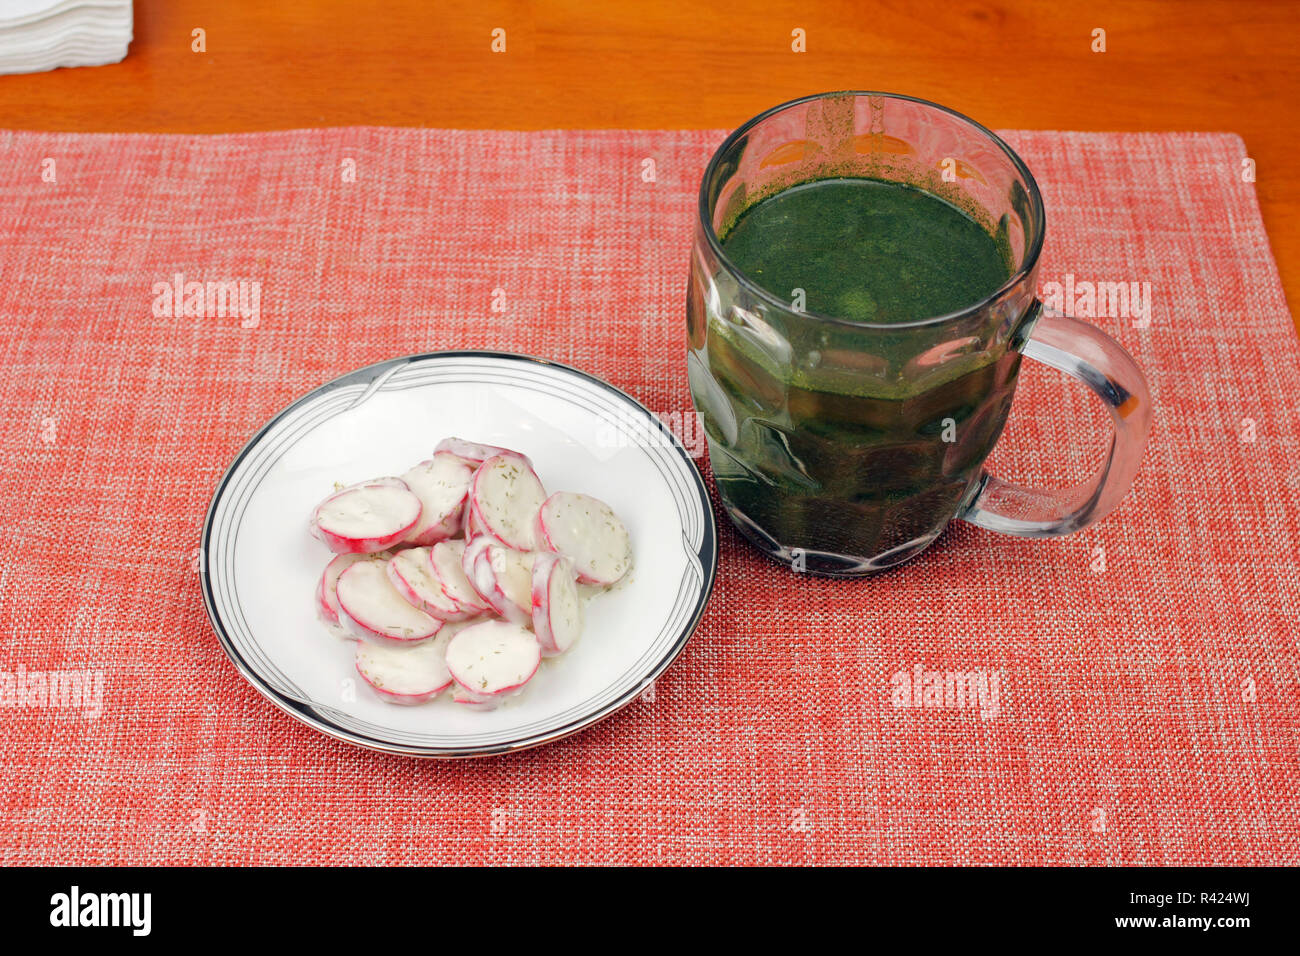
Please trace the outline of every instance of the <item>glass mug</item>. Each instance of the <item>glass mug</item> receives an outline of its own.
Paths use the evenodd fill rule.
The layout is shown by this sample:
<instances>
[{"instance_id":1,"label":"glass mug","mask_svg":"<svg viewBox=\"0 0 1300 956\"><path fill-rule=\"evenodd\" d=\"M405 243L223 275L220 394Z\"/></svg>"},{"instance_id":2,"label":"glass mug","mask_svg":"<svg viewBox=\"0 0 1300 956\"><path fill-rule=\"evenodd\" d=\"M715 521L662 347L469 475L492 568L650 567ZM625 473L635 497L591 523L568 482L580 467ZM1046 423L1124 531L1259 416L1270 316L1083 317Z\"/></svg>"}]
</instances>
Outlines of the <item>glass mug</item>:
<instances>
[{"instance_id":1,"label":"glass mug","mask_svg":"<svg viewBox=\"0 0 1300 956\"><path fill-rule=\"evenodd\" d=\"M990 130L943 106L902 95L842 91L807 97L772 108L741 126L716 150L701 182L687 297L689 383L707 438L709 457L723 505L736 527L763 552L797 570L845 577L868 574L908 560L929 546L954 518L1014 536L1061 536L1081 529L1112 512L1130 487L1145 445L1152 412L1146 380L1128 353L1108 335L1086 323L1046 310L1034 294L1046 220L1038 187L1022 160ZM761 287L729 261L719 238L751 205L797 184L842 176L883 180L918 187L966 211L1009 253L1011 276L993 294L958 311L914 321L872 324L807 311ZM1066 490L1034 490L994 477L982 467L1010 411L1022 354L1085 382L1102 400L1112 415L1114 434L1103 462L1091 479Z\"/></svg>"}]
</instances>

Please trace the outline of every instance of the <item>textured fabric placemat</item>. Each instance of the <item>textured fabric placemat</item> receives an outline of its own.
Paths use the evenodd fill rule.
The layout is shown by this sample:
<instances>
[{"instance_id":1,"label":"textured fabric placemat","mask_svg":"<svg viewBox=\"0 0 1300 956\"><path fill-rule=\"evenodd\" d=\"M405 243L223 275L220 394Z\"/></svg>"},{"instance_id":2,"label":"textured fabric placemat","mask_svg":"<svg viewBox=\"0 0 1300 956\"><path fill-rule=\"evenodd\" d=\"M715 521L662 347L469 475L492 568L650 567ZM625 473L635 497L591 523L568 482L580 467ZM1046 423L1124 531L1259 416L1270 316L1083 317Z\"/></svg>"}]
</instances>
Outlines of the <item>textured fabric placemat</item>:
<instances>
[{"instance_id":1,"label":"textured fabric placemat","mask_svg":"<svg viewBox=\"0 0 1300 956\"><path fill-rule=\"evenodd\" d=\"M554 357L606 378L661 413L686 409L684 294L696 184L723 131L482 132L357 128L221 136L0 134L0 693L0 850L3 863L828 862L950 863L1300 863L1297 616L1300 551L1297 341L1235 135L1007 132L1042 184L1050 225L1039 289L1086 302L1086 282L1149 283L1149 313L1094 318L1128 347L1149 376L1157 408L1148 454L1130 498L1105 523L1070 538L1028 542L957 524L918 562L869 580L839 582L796 576L765 561L721 519L721 566L713 599L694 640L648 698L592 729L543 749L480 762L422 762L354 750L296 723L263 700L226 660L205 617L196 570L200 528L212 491L234 454L265 420L298 395L350 369L401 354L472 346ZM1029 365L993 468L1019 480L1051 484L1082 476L1102 449L1106 421L1094 398L1055 374ZM156 316L155 285L184 279L261 283L247 316ZM998 675L995 707L898 707L901 678L918 670ZM74 670L102 680L102 706L40 706L40 683Z\"/></svg>"}]
</instances>

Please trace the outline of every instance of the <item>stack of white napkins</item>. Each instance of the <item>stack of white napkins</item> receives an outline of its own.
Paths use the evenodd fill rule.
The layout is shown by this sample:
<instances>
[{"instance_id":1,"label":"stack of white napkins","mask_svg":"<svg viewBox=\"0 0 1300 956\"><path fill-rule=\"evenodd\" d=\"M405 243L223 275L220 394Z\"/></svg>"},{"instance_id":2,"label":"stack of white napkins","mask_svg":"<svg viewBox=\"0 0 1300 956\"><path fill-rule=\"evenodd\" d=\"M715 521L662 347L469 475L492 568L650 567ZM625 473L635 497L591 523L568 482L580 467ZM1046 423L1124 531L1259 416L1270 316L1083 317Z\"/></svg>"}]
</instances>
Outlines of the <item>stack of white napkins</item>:
<instances>
[{"instance_id":1,"label":"stack of white napkins","mask_svg":"<svg viewBox=\"0 0 1300 956\"><path fill-rule=\"evenodd\" d=\"M133 25L131 0L0 0L0 74L46 71L58 67L91 66L117 62L125 57L132 34Z\"/></svg>"}]
</instances>

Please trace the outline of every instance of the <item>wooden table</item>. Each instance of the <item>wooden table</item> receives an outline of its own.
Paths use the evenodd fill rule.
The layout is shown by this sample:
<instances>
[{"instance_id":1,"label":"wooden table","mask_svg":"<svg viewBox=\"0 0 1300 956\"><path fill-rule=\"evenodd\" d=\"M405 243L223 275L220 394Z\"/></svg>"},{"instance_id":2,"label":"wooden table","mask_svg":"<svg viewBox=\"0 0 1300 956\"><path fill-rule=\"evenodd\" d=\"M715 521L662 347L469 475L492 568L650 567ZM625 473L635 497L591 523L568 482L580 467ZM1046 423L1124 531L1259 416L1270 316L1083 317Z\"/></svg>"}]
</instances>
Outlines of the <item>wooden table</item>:
<instances>
[{"instance_id":1,"label":"wooden table","mask_svg":"<svg viewBox=\"0 0 1300 956\"><path fill-rule=\"evenodd\" d=\"M1256 162L1258 194L1289 300L1300 301L1300 181L1293 154L1300 71L1300 6L1280 0L1131 0L1121 3L952 0L939 4L910 0L692 3L502 2L498 0L395 0L380 5L317 0L135 0L136 38L123 64L0 78L0 127L43 130L215 132L361 124L501 128L606 127L733 127L758 111L794 96L830 89L865 88L904 92L945 103L995 128L1236 131ZM493 29L505 29L506 52L491 52ZM793 30L806 31L806 53L792 52ZM194 52L193 30L202 28L206 51ZM1105 30L1105 52L1093 52L1096 29Z\"/></svg>"}]
</instances>

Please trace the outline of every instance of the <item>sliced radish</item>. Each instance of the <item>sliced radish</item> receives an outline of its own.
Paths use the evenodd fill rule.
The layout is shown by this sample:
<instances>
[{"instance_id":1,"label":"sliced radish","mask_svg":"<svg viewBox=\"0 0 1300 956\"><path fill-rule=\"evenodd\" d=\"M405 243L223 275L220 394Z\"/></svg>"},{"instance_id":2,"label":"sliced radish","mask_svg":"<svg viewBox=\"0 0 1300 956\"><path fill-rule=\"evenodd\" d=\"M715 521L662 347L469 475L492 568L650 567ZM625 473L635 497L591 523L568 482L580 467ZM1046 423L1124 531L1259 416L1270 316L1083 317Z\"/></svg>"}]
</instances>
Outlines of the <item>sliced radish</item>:
<instances>
[{"instance_id":1,"label":"sliced radish","mask_svg":"<svg viewBox=\"0 0 1300 956\"><path fill-rule=\"evenodd\" d=\"M532 571L533 553L506 548L484 535L468 545L462 559L463 567L472 586L491 608L508 621L526 627L532 625Z\"/></svg>"},{"instance_id":2,"label":"sliced radish","mask_svg":"<svg viewBox=\"0 0 1300 956\"><path fill-rule=\"evenodd\" d=\"M432 549L425 547L403 549L388 561L386 571L390 581L399 594L411 605L429 615L444 621L462 619L471 615L462 610L460 604L447 594L434 573L430 558Z\"/></svg>"},{"instance_id":3,"label":"sliced radish","mask_svg":"<svg viewBox=\"0 0 1300 956\"><path fill-rule=\"evenodd\" d=\"M490 611L490 606L475 589L465 573L462 561L466 546L465 542L460 540L450 540L441 542L430 549L430 565L444 593L454 601L462 611L471 616Z\"/></svg>"},{"instance_id":4,"label":"sliced radish","mask_svg":"<svg viewBox=\"0 0 1300 956\"><path fill-rule=\"evenodd\" d=\"M347 486L341 486L336 483L334 494L339 494L369 486L378 485L406 489L410 488L402 478L391 476L372 478Z\"/></svg>"},{"instance_id":5,"label":"sliced radish","mask_svg":"<svg viewBox=\"0 0 1300 956\"><path fill-rule=\"evenodd\" d=\"M488 445L469 441L455 437L451 437L441 440L435 447L435 454L439 452L448 452L476 465L482 463L492 457L503 454L514 454L527 460L527 456L502 447Z\"/></svg>"},{"instance_id":6,"label":"sliced radish","mask_svg":"<svg viewBox=\"0 0 1300 956\"><path fill-rule=\"evenodd\" d=\"M454 701L470 709L491 710L518 693L535 674L542 658L563 654L578 642L584 626L584 599L590 586L611 586L626 575L633 559L628 531L609 506L588 495L560 492L548 497L528 456L505 448L449 438L439 442L432 457L399 477L377 478L335 491L312 511L311 528L336 554L318 579L315 597L319 618L341 636L363 638L353 657L357 671L383 701L410 705L432 700L449 688Z\"/></svg>"},{"instance_id":7,"label":"sliced radish","mask_svg":"<svg viewBox=\"0 0 1300 956\"><path fill-rule=\"evenodd\" d=\"M557 492L549 497L539 510L535 525L537 546L556 552L572 560L579 579L583 583L606 586L614 584L626 574L631 564L631 543L626 527L609 506L594 497L570 492Z\"/></svg>"},{"instance_id":8,"label":"sliced radish","mask_svg":"<svg viewBox=\"0 0 1300 956\"><path fill-rule=\"evenodd\" d=\"M409 644L429 639L443 626L442 621L427 614L408 603L392 584L385 569L388 562L381 560L359 561L342 572L337 583L340 622L352 633L365 640Z\"/></svg>"},{"instance_id":9,"label":"sliced radish","mask_svg":"<svg viewBox=\"0 0 1300 956\"><path fill-rule=\"evenodd\" d=\"M469 499L472 512L472 519L478 522L484 532L509 547L519 550L530 550L533 546L534 528L538 512L546 497L543 486L526 458L515 453L508 452L488 458L475 473Z\"/></svg>"},{"instance_id":10,"label":"sliced radish","mask_svg":"<svg viewBox=\"0 0 1300 956\"><path fill-rule=\"evenodd\" d=\"M347 488L325 499L314 511L312 521L313 533L336 553L373 553L384 550L401 541L420 520L422 509L420 500L400 479L381 479Z\"/></svg>"},{"instance_id":11,"label":"sliced radish","mask_svg":"<svg viewBox=\"0 0 1300 956\"><path fill-rule=\"evenodd\" d=\"M537 554L533 564L531 587L532 619L535 633L546 657L563 653L575 643L583 628L583 605L577 590L575 577L570 560L552 552Z\"/></svg>"},{"instance_id":12,"label":"sliced radish","mask_svg":"<svg viewBox=\"0 0 1300 956\"><path fill-rule=\"evenodd\" d=\"M449 642L446 652L446 664L457 686L456 701L481 708L494 707L507 697L517 694L536 672L541 660L541 646L527 629L507 622L493 620L471 625L458 632Z\"/></svg>"},{"instance_id":13,"label":"sliced radish","mask_svg":"<svg viewBox=\"0 0 1300 956\"><path fill-rule=\"evenodd\" d=\"M432 639L409 647L382 646L359 641L355 656L356 669L370 687L386 702L405 705L420 704L435 698L453 682L445 660L446 647L454 635L448 628L446 634L441 632Z\"/></svg>"},{"instance_id":14,"label":"sliced radish","mask_svg":"<svg viewBox=\"0 0 1300 956\"><path fill-rule=\"evenodd\" d=\"M349 567L358 561L368 559L368 555L350 553L337 555L328 562L322 574L317 587L318 615L324 624L341 636L352 637L343 629L339 616L339 608L336 588L339 576Z\"/></svg>"},{"instance_id":15,"label":"sliced radish","mask_svg":"<svg viewBox=\"0 0 1300 956\"><path fill-rule=\"evenodd\" d=\"M491 703L480 703L479 699L473 696L468 692L453 681L452 692L452 698L455 703L465 705L468 709L479 710L491 710L496 708Z\"/></svg>"},{"instance_id":16,"label":"sliced radish","mask_svg":"<svg viewBox=\"0 0 1300 956\"><path fill-rule=\"evenodd\" d=\"M475 565L480 555L485 555L487 548L496 543L493 539L484 535L467 540L461 556L462 570L468 582L481 599L482 603L491 609L491 604L478 588L476 578Z\"/></svg>"},{"instance_id":17,"label":"sliced radish","mask_svg":"<svg viewBox=\"0 0 1300 956\"><path fill-rule=\"evenodd\" d=\"M460 532L463 511L475 467L452 453L438 452L430 459L417 465L401 477L420 500L422 508L421 518L404 539L409 544L427 546L454 536Z\"/></svg>"},{"instance_id":18,"label":"sliced radish","mask_svg":"<svg viewBox=\"0 0 1300 956\"><path fill-rule=\"evenodd\" d=\"M462 520L462 529L466 542L470 541L484 534L484 530L479 522L475 519L472 504L472 498L467 496L463 511Z\"/></svg>"},{"instance_id":19,"label":"sliced radish","mask_svg":"<svg viewBox=\"0 0 1300 956\"><path fill-rule=\"evenodd\" d=\"M392 476L387 476L365 480L338 490L345 491L365 487L371 485L382 485L399 488L409 488L408 484L401 478Z\"/></svg>"}]
</instances>

